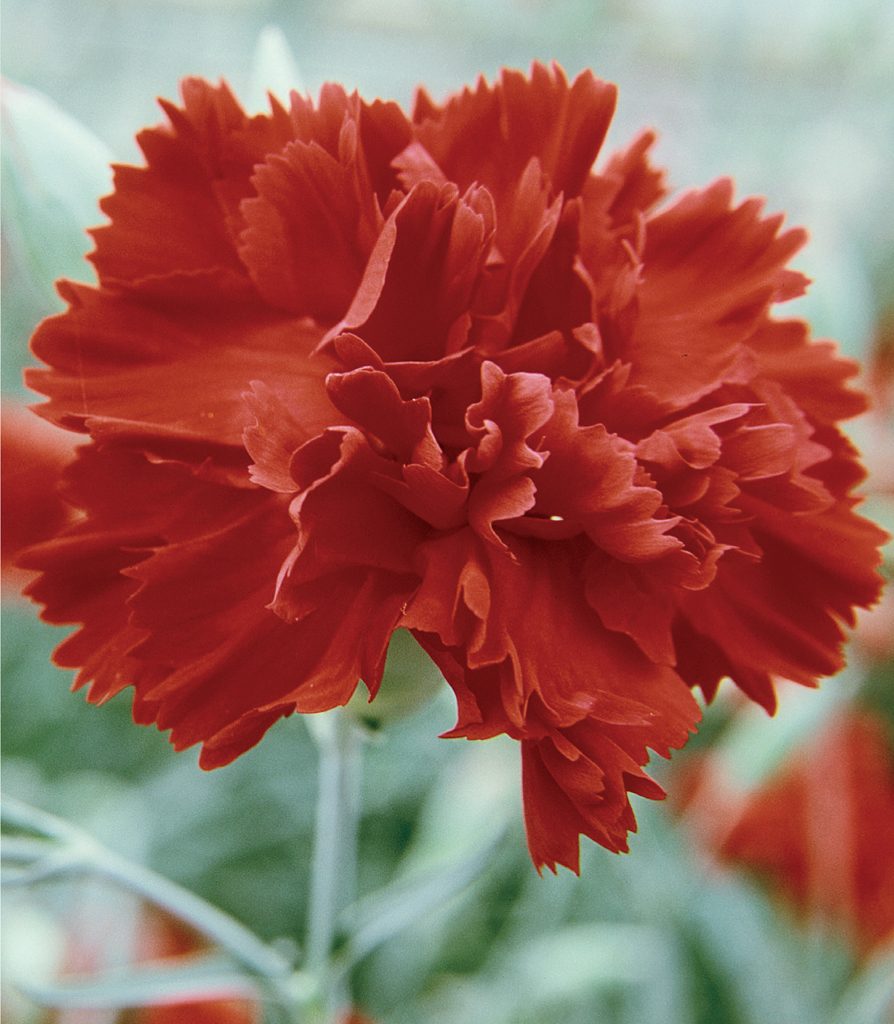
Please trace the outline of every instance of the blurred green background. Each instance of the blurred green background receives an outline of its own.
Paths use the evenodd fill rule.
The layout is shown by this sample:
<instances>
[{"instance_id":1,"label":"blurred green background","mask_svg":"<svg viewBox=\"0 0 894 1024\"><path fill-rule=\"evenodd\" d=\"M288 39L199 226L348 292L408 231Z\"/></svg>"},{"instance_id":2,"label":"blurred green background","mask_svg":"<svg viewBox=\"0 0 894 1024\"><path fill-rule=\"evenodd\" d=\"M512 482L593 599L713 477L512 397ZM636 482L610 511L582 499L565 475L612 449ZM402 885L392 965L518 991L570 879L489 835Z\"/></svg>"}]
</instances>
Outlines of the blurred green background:
<instances>
[{"instance_id":1,"label":"blurred green background","mask_svg":"<svg viewBox=\"0 0 894 1024\"><path fill-rule=\"evenodd\" d=\"M649 124L661 133L656 155L676 190L731 174L741 196L757 192L811 230L812 242L795 264L816 279L810 295L792 305L853 356L877 361L894 308L894 8L888 0L605 0L4 0L3 67L6 79L37 89L91 134L50 116L37 141L4 150L3 396L24 398L20 375L33 325L58 307L51 281L62 273L90 279L83 226L97 220L93 200L106 186L104 159L138 161L134 132L161 119L154 96L176 97L178 79L188 73L227 79L248 108L262 108L264 88L300 84L314 94L327 79L408 104L419 81L437 98L503 66L557 59L571 76L586 66L619 84L621 96L608 150ZM867 1024L885 1019L878 1007L878 977L836 936L801 930L753 882L709 868L662 807L637 801L640 830L629 857L616 857L583 841L581 876L537 877L525 852L514 743L437 740L454 723L452 700L445 691L409 718L375 720L365 755L359 857L359 891L369 894L401 871L451 862L506 827L495 857L471 888L365 958L353 976L355 1000L380 1022L548 1024L676 1024ZM69 677L49 665L60 632L40 626L30 608L11 599L4 609L3 765L4 791L80 824L118 851L148 864L235 914L265 939L302 940L316 783L315 750L301 721L287 720L237 763L209 775L198 771L195 752L175 754L156 730L132 725L126 693L101 710L68 693ZM755 718L731 724L731 706L721 699L694 746L714 745L741 770L758 778L855 693L894 719L891 658L861 648L848 671L808 704L796 701L779 722ZM4 956L13 968L49 972L64 955L64 922L98 898L87 883L7 897ZM891 426L877 415L853 426L872 471L870 512L891 529ZM386 690L424 670L403 647L393 658ZM3 1024L42 1020L35 1009L12 994L5 1002ZM33 189L22 187L22 169L33 156L41 166ZM109 955L108 936L93 935L101 955ZM666 780L675 766L654 768Z\"/></svg>"}]
</instances>

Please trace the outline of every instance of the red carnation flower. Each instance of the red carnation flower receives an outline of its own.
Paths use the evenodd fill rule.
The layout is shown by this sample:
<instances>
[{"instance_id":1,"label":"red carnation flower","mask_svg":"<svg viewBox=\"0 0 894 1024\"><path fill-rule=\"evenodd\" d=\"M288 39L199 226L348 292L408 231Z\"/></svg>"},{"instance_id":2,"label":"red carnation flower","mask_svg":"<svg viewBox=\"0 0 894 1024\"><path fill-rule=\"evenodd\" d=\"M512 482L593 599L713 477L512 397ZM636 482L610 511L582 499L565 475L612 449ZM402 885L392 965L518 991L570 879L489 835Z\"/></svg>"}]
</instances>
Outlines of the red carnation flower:
<instances>
[{"instance_id":1,"label":"red carnation flower","mask_svg":"<svg viewBox=\"0 0 894 1024\"><path fill-rule=\"evenodd\" d=\"M642 769L650 754L682 746L699 717L694 685L710 699L725 675L770 710L775 673L809 685L841 667L842 623L878 596L877 551L883 533L854 513L850 491L863 475L855 450L833 424L864 409L864 399L845 385L856 369L799 321L774 321L771 304L802 294L806 278L784 266L806 236L762 215L759 199L735 205L726 179L662 207L664 177L649 164L650 132L593 171L615 105L615 87L585 72L570 85L560 69L534 65L529 76L509 70L438 105L422 90L409 118L396 106L324 85L317 105L293 92L288 110L272 99L270 115L247 117L226 86L186 79L181 107L163 101L169 124L139 134L146 167L117 167L114 193L100 204L112 222L94 231L98 287L62 283L69 310L39 327L32 349L50 368L30 371L29 384L49 398L40 414L94 439L65 478L66 492L85 519L27 558L45 574L30 590L50 621L83 624L56 654L98 703L132 684L135 719L168 729L178 749L201 741L203 767L221 766L245 751L281 716L344 705L361 679L376 694L391 633L406 626L439 666L458 698L459 721L449 735L481 739L505 732L521 741L527 839L535 865L578 867L578 834L620 851L635 823L627 794L664 795Z\"/></svg>"}]
</instances>

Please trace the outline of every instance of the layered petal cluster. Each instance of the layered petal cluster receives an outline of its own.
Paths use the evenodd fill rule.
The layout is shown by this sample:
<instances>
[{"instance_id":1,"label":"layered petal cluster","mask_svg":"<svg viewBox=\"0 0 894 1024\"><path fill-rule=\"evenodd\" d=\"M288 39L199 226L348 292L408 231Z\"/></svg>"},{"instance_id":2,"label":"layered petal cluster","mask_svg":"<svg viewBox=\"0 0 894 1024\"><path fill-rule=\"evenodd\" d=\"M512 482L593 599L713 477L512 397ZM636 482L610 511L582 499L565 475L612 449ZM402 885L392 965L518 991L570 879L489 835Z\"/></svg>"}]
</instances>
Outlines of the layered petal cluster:
<instances>
[{"instance_id":1,"label":"layered petal cluster","mask_svg":"<svg viewBox=\"0 0 894 1024\"><path fill-rule=\"evenodd\" d=\"M114 193L101 203L111 222L94 232L97 287L62 283L69 310L39 327L32 348L48 368L30 371L29 384L48 398L40 414L92 439L66 477L65 492L84 518L27 558L44 575L30 590L50 621L82 624L56 655L97 702L133 685L135 718L169 730L177 748L201 742L203 767L225 764L254 744L284 714L325 710L348 702L361 678L374 697L393 630L406 627L439 667L458 698L457 737L484 738L505 732L520 742L528 843L536 866L577 868L579 834L619 851L635 824L628 794L663 795L643 769L650 755L682 746L700 716L693 687L710 699L725 676L772 711L775 674L809 685L840 667L844 624L878 596L878 529L853 512L862 467L835 423L865 408L847 382L857 369L799 321L773 319L772 305L801 294L807 281L785 265L806 237L720 181L667 203L663 175L650 164L651 132L597 165L615 103L616 88L586 72L570 83L559 67L534 65L529 74L509 70L438 103L421 90L410 113L327 84L316 103L296 94L264 115L246 116L226 86L186 79L180 106L163 101L167 123L137 136L147 164L116 168Z\"/></svg>"}]
</instances>

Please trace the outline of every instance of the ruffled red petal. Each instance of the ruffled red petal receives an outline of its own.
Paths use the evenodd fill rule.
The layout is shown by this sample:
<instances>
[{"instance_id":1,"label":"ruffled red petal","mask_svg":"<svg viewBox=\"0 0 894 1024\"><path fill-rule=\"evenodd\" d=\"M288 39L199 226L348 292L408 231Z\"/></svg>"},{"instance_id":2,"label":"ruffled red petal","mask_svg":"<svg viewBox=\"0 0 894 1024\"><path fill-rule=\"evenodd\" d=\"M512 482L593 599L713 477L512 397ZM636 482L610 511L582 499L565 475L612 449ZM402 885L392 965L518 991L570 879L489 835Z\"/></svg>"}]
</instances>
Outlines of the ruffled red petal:
<instances>
[{"instance_id":1,"label":"ruffled red petal","mask_svg":"<svg viewBox=\"0 0 894 1024\"><path fill-rule=\"evenodd\" d=\"M275 103L272 114L247 117L225 83L217 87L194 77L182 83L183 108L162 102L170 124L142 131L137 139L148 163L144 168L118 165L115 172L115 191L101 202L101 209L114 223L93 230L96 247L90 257L104 286L140 286L148 291L165 290L167 279L221 271L231 288L245 275L236 253L234 232L239 200L250 193L252 167L283 147L292 136L292 128L284 108Z\"/></svg>"},{"instance_id":2,"label":"ruffled red petal","mask_svg":"<svg viewBox=\"0 0 894 1024\"><path fill-rule=\"evenodd\" d=\"M570 85L558 64L548 67L534 62L528 77L519 71L503 70L494 86L480 78L474 91L467 88L439 108L422 89L417 95L414 112L415 135L450 182L456 182L462 190L477 182L485 186L495 195L502 197L510 195L531 157L537 157L552 186L554 195L576 196L581 191L607 133L616 102L617 88L585 71Z\"/></svg>"},{"instance_id":3,"label":"ruffled red petal","mask_svg":"<svg viewBox=\"0 0 894 1024\"><path fill-rule=\"evenodd\" d=\"M245 480L247 461L241 435L253 418L242 396L252 379L261 377L286 386L309 434L332 422L335 412L321 383L334 364L324 356L308 359L323 333L310 322L280 315L260 305L229 301L222 294L214 304L163 303L135 295L115 295L82 285L65 284L59 289L69 303L68 312L42 322L32 341L33 352L53 368L26 370L27 384L51 399L37 411L66 428L90 433L98 439L123 441L153 455L201 465L208 461L238 471L237 477Z\"/></svg>"},{"instance_id":4,"label":"ruffled red petal","mask_svg":"<svg viewBox=\"0 0 894 1024\"><path fill-rule=\"evenodd\" d=\"M877 599L879 589L877 548L887 538L885 532L844 506L810 517L796 518L751 499L742 499L743 508L759 516L760 526L752 526L752 533L761 550L760 560L729 557L721 563L714 583L707 590L688 593L680 598L680 608L693 629L710 640L712 649L724 651L724 661L705 693L711 698L721 677L728 675L755 701L772 712L777 704L772 678L778 676L813 686L819 677L836 673L844 664L841 648L845 636L843 625L854 625L854 606L869 606ZM686 662L699 659L700 642L690 641L693 645ZM703 685L703 680L683 673L694 684Z\"/></svg>"},{"instance_id":5,"label":"ruffled red petal","mask_svg":"<svg viewBox=\"0 0 894 1024\"><path fill-rule=\"evenodd\" d=\"M760 219L761 200L751 199L732 207L732 183L724 178L705 190L688 193L665 211L648 218L640 261L647 269L636 292L638 308L631 335L615 354L633 365L630 384L644 384L675 409L682 409L726 382L745 383L757 374L757 359L747 344L769 305L802 294L807 279L784 266L807 239L804 230L792 229L780 234L781 216Z\"/></svg>"},{"instance_id":6,"label":"ruffled red petal","mask_svg":"<svg viewBox=\"0 0 894 1024\"><path fill-rule=\"evenodd\" d=\"M382 224L382 217L373 193L359 139L359 125L345 116L336 157L315 143L291 142L281 154L273 154L257 169L252 180L257 193L240 207L246 226L241 239L240 256L260 294L272 305L300 315L309 315L324 323L337 321L348 308ZM295 194L307 197L300 205L294 202Z\"/></svg>"},{"instance_id":7,"label":"ruffled red petal","mask_svg":"<svg viewBox=\"0 0 894 1024\"><path fill-rule=\"evenodd\" d=\"M348 330L356 334L386 362L436 360L464 346L468 324L465 320L492 238L494 213L487 193L475 189L460 198L454 185L441 189L430 182L422 182L409 193L382 228L351 306L340 323L329 334L330 339Z\"/></svg>"},{"instance_id":8,"label":"ruffled red petal","mask_svg":"<svg viewBox=\"0 0 894 1024\"><path fill-rule=\"evenodd\" d=\"M584 599L578 558L565 545L551 552L533 541L512 540L507 553L498 552L467 531L421 546L423 585L409 604L402 624L409 627L437 662L456 692L461 718L449 735L482 738L504 731L522 740L526 819L532 856L538 867L560 864L578 870L577 837L579 832L614 850L627 847L623 838L634 822L627 791L655 797L662 791L641 772L652 748L668 757L671 747L681 747L701 715L689 689L676 673L649 660L630 640L604 627Z\"/></svg>"},{"instance_id":9,"label":"ruffled red petal","mask_svg":"<svg viewBox=\"0 0 894 1024\"><path fill-rule=\"evenodd\" d=\"M202 764L209 767L224 763L251 747L276 719L295 710L315 712L349 701L361 675L372 688L378 684L389 637L399 616L403 593L382 588L376 574L351 568L313 580L313 602L297 622L287 622L270 610L278 570L294 544L294 529L284 502L264 491L240 490L199 480L182 467L149 463L141 455L91 448L83 450L69 477L68 494L88 515L58 539L30 549L25 564L45 574L28 589L32 597L48 605L50 622L84 624L55 654L60 666L82 666L75 685L92 682L88 698L98 703L133 685L135 718L171 730L171 741L179 748L203 741Z\"/></svg>"},{"instance_id":10,"label":"ruffled red petal","mask_svg":"<svg viewBox=\"0 0 894 1024\"><path fill-rule=\"evenodd\" d=\"M681 541L669 535L677 520L659 514L665 500L656 488L642 484L632 446L622 438L609 434L602 425L579 427L577 405L571 391L558 391L555 396L556 412L545 431L543 447L549 453L544 463L533 475L538 493L534 513L542 518L577 522L600 550L626 562L652 561L682 547Z\"/></svg>"}]
</instances>

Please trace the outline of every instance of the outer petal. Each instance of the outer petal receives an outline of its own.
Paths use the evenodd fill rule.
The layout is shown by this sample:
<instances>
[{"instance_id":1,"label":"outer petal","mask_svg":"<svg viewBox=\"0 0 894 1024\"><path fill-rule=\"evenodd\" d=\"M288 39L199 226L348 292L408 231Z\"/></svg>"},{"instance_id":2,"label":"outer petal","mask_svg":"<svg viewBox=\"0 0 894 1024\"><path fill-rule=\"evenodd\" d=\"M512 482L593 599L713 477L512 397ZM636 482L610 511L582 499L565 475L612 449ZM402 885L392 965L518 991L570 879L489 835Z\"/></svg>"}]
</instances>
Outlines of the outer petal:
<instances>
[{"instance_id":1,"label":"outer petal","mask_svg":"<svg viewBox=\"0 0 894 1024\"><path fill-rule=\"evenodd\" d=\"M78 457L63 478L63 495L84 516L56 538L23 553L21 564L44 573L26 592L46 606L42 617L57 624L80 623L82 628L62 643L54 658L61 667L81 667L74 684L78 687L92 680L89 698L100 703L129 685L150 685L164 676L165 667L134 659L130 652L146 631L132 624L127 600L137 591L137 583L121 573L170 540L181 540L200 532L224 513L238 518L270 500L264 494L200 481L182 467L149 464L142 455L113 448L102 450L93 445L79 449Z\"/></svg>"},{"instance_id":2,"label":"outer petal","mask_svg":"<svg viewBox=\"0 0 894 1024\"><path fill-rule=\"evenodd\" d=\"M811 340L808 325L798 320L773 321L766 319L749 339L749 347L758 353L762 375L779 383L790 397L813 419L823 422L834 422L858 415L867 408L866 395L847 387L847 381L856 375L859 368L853 360L840 356L834 342Z\"/></svg>"},{"instance_id":3,"label":"outer petal","mask_svg":"<svg viewBox=\"0 0 894 1024\"><path fill-rule=\"evenodd\" d=\"M272 566L251 551L245 553L254 560L240 564L226 545L218 544L213 553L231 559L217 583L230 591L226 607L203 610L200 623L192 622L208 637L225 634L230 623L235 627L218 646L182 658L179 666L162 682L137 694L135 717L172 730L171 739L177 748L204 741L201 766L210 768L225 764L255 744L274 721L292 712L317 713L349 701L362 675L374 691L381 678L387 645L404 597L391 588L379 586L379 576L354 569L333 573L315 582L305 597L314 606L298 621L286 623L262 603L269 594ZM138 657L162 657L165 646L176 643L187 625L183 620L166 627L166 612L172 608L184 610L174 596L184 588L191 565L157 567L165 576L159 587L149 578L156 567L150 563L138 571L149 583L137 606L136 615L152 624L152 633L137 650ZM265 569L264 578L252 591L241 582L234 588L235 573L249 565ZM235 530L227 540L235 545L243 539ZM172 559L190 553L173 551Z\"/></svg>"},{"instance_id":4,"label":"outer petal","mask_svg":"<svg viewBox=\"0 0 894 1024\"><path fill-rule=\"evenodd\" d=\"M93 230L97 248L91 257L103 285L142 286L144 290L169 291L173 277L222 270L230 287L245 275L235 251L234 219L240 198L251 193L250 179L254 165L282 148L292 136L292 127L284 110L275 103L272 116L247 117L225 84L216 87L194 77L182 82L183 108L163 103L171 125L146 130L137 137L148 163L145 168L118 166L115 171L115 192L100 204L114 224Z\"/></svg>"},{"instance_id":5,"label":"outer petal","mask_svg":"<svg viewBox=\"0 0 894 1024\"><path fill-rule=\"evenodd\" d=\"M557 863L579 873L579 836L583 834L613 852L627 851L627 833L636 830L636 822L627 791L654 799L663 799L665 792L642 772L637 763L594 724L580 749L566 741L558 745L551 738L522 742L522 780L526 831L530 854L538 870L545 866L555 873Z\"/></svg>"},{"instance_id":6,"label":"outer petal","mask_svg":"<svg viewBox=\"0 0 894 1024\"><path fill-rule=\"evenodd\" d=\"M746 382L756 375L758 367L754 354L745 345L770 303L801 295L807 280L784 265L804 243L807 234L798 228L779 234L782 217L760 218L761 200L751 199L732 209L732 183L723 179L702 192L689 193L647 222L641 285L637 288L638 310L631 338L616 355L634 364L630 384L644 384L677 409L686 407L725 381Z\"/></svg>"},{"instance_id":7,"label":"outer petal","mask_svg":"<svg viewBox=\"0 0 894 1024\"><path fill-rule=\"evenodd\" d=\"M398 176L394 166L398 154L410 144L412 136L411 124L397 103L378 100L368 103L362 100L356 92L350 95L338 83L323 83L317 104L293 91L291 95L291 118L297 138L305 143L316 142L334 157L344 152L343 128L346 116L359 125L358 155L363 154L362 167L357 169L362 177L367 175L380 207L384 209L390 196L398 187Z\"/></svg>"},{"instance_id":8,"label":"outer petal","mask_svg":"<svg viewBox=\"0 0 894 1024\"><path fill-rule=\"evenodd\" d=\"M485 701L485 687L494 685L491 676L482 676L478 687L473 670L499 666L503 708L516 729L527 729L529 702L536 696L537 720L566 728L598 712L603 694L632 699L639 706L662 704L664 688L681 692L685 689L673 672L648 661L629 639L605 629L582 595L581 556L587 545L581 541L550 545L514 538L509 540L509 554L477 541L469 530L421 546L422 586L407 608L403 624L422 633L435 633L467 669L467 685Z\"/></svg>"},{"instance_id":9,"label":"outer petal","mask_svg":"<svg viewBox=\"0 0 894 1024\"><path fill-rule=\"evenodd\" d=\"M599 205L604 208L608 224L613 233L628 234L635 230L640 218L667 194L664 171L653 167L648 159L649 151L656 141L656 135L653 131L647 130L640 133L627 147L612 154L602 171L590 178L586 187L591 201L599 197Z\"/></svg>"},{"instance_id":10,"label":"outer petal","mask_svg":"<svg viewBox=\"0 0 894 1024\"><path fill-rule=\"evenodd\" d=\"M252 421L242 396L252 378L265 377L288 389L309 432L331 423L335 414L321 382L334 364L325 357L307 358L320 338L320 331L306 322L271 312L263 306L220 300L215 306L167 304L133 295L113 295L81 285L67 284L59 289L71 306L68 312L44 321L32 339L33 352L52 367L26 371L27 384L51 398L39 411L47 418L63 426L105 439L119 438L156 456L200 464L207 460L238 469L245 479L246 460L241 433Z\"/></svg>"},{"instance_id":11,"label":"outer petal","mask_svg":"<svg viewBox=\"0 0 894 1024\"><path fill-rule=\"evenodd\" d=\"M405 599L390 577L351 567L317 578L304 596L309 605L299 621L288 623L270 610L277 572L294 544L294 529L283 498L260 490L239 490L198 480L183 467L152 464L133 452L86 448L72 470L69 492L88 515L59 539L29 550L25 564L44 571L28 592L48 606L43 616L51 621L81 623L83 627L61 646L55 658L62 667L82 666L75 685L92 681L88 699L100 703L130 684L135 687L134 718L169 730L177 749L204 741L203 767L222 765L255 744L275 720L293 711L315 712L348 702L362 674L372 688L378 684L388 641Z\"/></svg>"},{"instance_id":12,"label":"outer petal","mask_svg":"<svg viewBox=\"0 0 894 1024\"><path fill-rule=\"evenodd\" d=\"M616 102L616 87L584 71L570 86L558 64L548 68L535 62L528 77L519 71L504 70L493 87L480 78L475 90L466 89L439 109L422 90L417 96L413 117L417 137L447 178L464 189L477 182L486 186L499 199L510 194L532 156L538 158L555 194L578 195L607 133Z\"/></svg>"},{"instance_id":13,"label":"outer petal","mask_svg":"<svg viewBox=\"0 0 894 1024\"><path fill-rule=\"evenodd\" d=\"M626 336L626 322L632 314L634 295L640 279L645 215L666 192L663 173L652 168L646 156L655 139L654 132L643 132L627 148L612 155L604 170L589 177L581 195L583 211L580 224L580 241L578 257L589 281L593 303L593 318L611 339L618 330Z\"/></svg>"},{"instance_id":14,"label":"outer petal","mask_svg":"<svg viewBox=\"0 0 894 1024\"><path fill-rule=\"evenodd\" d=\"M560 331L570 341L577 338L577 330L589 326L592 316L591 294L583 275L579 271L578 249L581 206L579 201L573 201L565 204L554 235L543 257L531 275L519 309L513 339L514 344L525 343L555 330ZM562 369L562 375L572 380L579 380L588 374L593 362L593 353L586 351L576 351L577 359L569 361Z\"/></svg>"},{"instance_id":15,"label":"outer petal","mask_svg":"<svg viewBox=\"0 0 894 1024\"><path fill-rule=\"evenodd\" d=\"M497 249L489 262L486 276L475 302L479 312L476 318L475 341L482 352L493 354L506 347L513 332L520 308L532 275L543 258L555 235L562 209L562 198L551 198L550 184L543 174L537 157L532 157L509 196L505 197L497 221Z\"/></svg>"},{"instance_id":16,"label":"outer petal","mask_svg":"<svg viewBox=\"0 0 894 1024\"><path fill-rule=\"evenodd\" d=\"M772 679L775 674L813 687L818 677L833 674L844 665L841 649L844 638L842 623L854 624L853 606L869 607L877 600L883 582L874 568L880 561L876 551L886 538L884 532L843 505L812 516L793 516L743 496L742 508L758 517L751 529L762 553L761 561L731 556L721 562L716 579L708 590L681 594L680 603L685 617L698 636L687 636L679 644L681 674L712 697L721 676L728 675L752 698L772 712L777 704ZM704 678L704 665L715 664L714 678Z\"/></svg>"},{"instance_id":17,"label":"outer petal","mask_svg":"<svg viewBox=\"0 0 894 1024\"><path fill-rule=\"evenodd\" d=\"M578 835L582 833L615 853L627 850L627 833L637 827L628 792L652 799L664 799L664 790L645 774L641 766L649 761L649 747L668 758L671 747L683 747L701 714L687 687L673 673L653 674L649 703L604 694L587 717L575 725L538 736L535 721L529 723L530 739L522 739L523 785L526 827L531 855L538 869L545 864L555 871L556 862L578 871Z\"/></svg>"}]
</instances>

